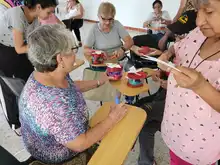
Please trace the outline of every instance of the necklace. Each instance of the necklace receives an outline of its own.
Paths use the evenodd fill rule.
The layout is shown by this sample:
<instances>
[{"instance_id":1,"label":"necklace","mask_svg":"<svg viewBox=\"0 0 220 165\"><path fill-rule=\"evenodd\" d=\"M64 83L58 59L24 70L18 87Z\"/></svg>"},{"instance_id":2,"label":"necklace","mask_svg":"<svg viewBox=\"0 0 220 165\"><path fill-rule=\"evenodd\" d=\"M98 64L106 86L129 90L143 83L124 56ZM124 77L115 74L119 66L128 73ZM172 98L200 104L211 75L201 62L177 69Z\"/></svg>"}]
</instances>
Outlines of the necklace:
<instances>
[{"instance_id":1,"label":"necklace","mask_svg":"<svg viewBox=\"0 0 220 165\"><path fill-rule=\"evenodd\" d=\"M192 69L197 69L203 62L216 55L219 53L220 53L220 50L218 50L218 51L203 59L200 63L196 65L197 66ZM201 49L201 48L207 40L207 37L205 40L201 45L193 57L188 67L190 68L190 67L196 56Z\"/></svg>"}]
</instances>

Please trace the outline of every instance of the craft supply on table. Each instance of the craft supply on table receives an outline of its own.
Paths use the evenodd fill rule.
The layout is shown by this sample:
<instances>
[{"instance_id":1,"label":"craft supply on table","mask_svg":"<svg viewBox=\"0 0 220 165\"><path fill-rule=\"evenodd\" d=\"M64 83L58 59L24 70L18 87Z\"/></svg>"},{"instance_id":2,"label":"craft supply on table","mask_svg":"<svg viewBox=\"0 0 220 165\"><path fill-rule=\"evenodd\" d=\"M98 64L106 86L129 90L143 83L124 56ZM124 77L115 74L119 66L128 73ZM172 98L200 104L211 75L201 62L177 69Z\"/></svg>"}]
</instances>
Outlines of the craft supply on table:
<instances>
[{"instance_id":1,"label":"craft supply on table","mask_svg":"<svg viewBox=\"0 0 220 165\"><path fill-rule=\"evenodd\" d=\"M120 80L122 76L123 66L119 64L107 63L106 62L107 68L107 76L110 77L111 80Z\"/></svg>"},{"instance_id":2,"label":"craft supply on table","mask_svg":"<svg viewBox=\"0 0 220 165\"><path fill-rule=\"evenodd\" d=\"M104 52L100 51L96 51L92 52L92 64L103 64L106 57L105 56Z\"/></svg>"},{"instance_id":3,"label":"craft supply on table","mask_svg":"<svg viewBox=\"0 0 220 165\"><path fill-rule=\"evenodd\" d=\"M147 76L145 72L138 70L136 71L138 72L128 72L127 76L128 80L127 85L130 87L135 88L143 86L143 84Z\"/></svg>"}]
</instances>

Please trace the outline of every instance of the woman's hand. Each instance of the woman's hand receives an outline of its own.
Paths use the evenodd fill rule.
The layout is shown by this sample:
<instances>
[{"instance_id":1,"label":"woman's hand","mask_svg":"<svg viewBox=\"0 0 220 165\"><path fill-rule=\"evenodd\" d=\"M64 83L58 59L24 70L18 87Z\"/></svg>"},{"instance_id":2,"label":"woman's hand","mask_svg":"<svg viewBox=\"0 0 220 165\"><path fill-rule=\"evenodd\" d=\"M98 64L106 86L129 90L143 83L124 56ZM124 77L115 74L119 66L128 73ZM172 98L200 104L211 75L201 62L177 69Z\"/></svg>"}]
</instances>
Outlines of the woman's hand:
<instances>
[{"instance_id":1,"label":"woman's hand","mask_svg":"<svg viewBox=\"0 0 220 165\"><path fill-rule=\"evenodd\" d=\"M123 118L127 113L127 106L123 103L120 104L112 106L110 110L109 117L115 125L117 123L122 119L123 119Z\"/></svg>"},{"instance_id":2,"label":"woman's hand","mask_svg":"<svg viewBox=\"0 0 220 165\"><path fill-rule=\"evenodd\" d=\"M191 68L182 67L178 66L177 68L182 72L177 71L173 69L171 71L174 75L174 77L177 83L177 86L181 86L179 87L190 89L194 91L198 90L204 87L202 86L207 82L206 80L201 73Z\"/></svg>"},{"instance_id":3,"label":"woman's hand","mask_svg":"<svg viewBox=\"0 0 220 165\"><path fill-rule=\"evenodd\" d=\"M170 54L167 50L166 52L162 53L162 54L158 59L165 62L169 62ZM169 68L166 66L160 63L157 63L158 67L159 68L164 71L167 71Z\"/></svg>"},{"instance_id":4,"label":"woman's hand","mask_svg":"<svg viewBox=\"0 0 220 165\"><path fill-rule=\"evenodd\" d=\"M153 72L152 75L152 80L156 82L158 82L160 80L161 72L160 70L157 70Z\"/></svg>"},{"instance_id":5,"label":"woman's hand","mask_svg":"<svg viewBox=\"0 0 220 165\"><path fill-rule=\"evenodd\" d=\"M118 58L122 58L124 56L125 52L120 48L119 49L114 51L112 55L113 57Z\"/></svg>"},{"instance_id":6,"label":"woman's hand","mask_svg":"<svg viewBox=\"0 0 220 165\"><path fill-rule=\"evenodd\" d=\"M159 50L154 48L150 48L150 51L152 51L148 54L146 55L153 56L157 56L162 55L163 52Z\"/></svg>"},{"instance_id":7,"label":"woman's hand","mask_svg":"<svg viewBox=\"0 0 220 165\"><path fill-rule=\"evenodd\" d=\"M163 80L161 79L159 80L160 82L160 86L165 89L167 89L167 80Z\"/></svg>"}]
</instances>

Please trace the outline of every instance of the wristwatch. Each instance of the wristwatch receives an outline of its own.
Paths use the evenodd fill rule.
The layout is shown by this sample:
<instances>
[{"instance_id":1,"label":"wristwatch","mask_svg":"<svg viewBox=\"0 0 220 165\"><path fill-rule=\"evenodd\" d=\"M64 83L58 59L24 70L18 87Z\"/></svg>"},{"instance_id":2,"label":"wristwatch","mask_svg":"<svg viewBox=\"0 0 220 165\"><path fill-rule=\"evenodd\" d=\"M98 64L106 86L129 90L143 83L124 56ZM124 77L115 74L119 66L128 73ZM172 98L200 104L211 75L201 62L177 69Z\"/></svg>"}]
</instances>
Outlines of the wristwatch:
<instances>
[{"instance_id":1,"label":"wristwatch","mask_svg":"<svg viewBox=\"0 0 220 165\"><path fill-rule=\"evenodd\" d=\"M124 46L121 46L121 48L125 53L126 51L126 50Z\"/></svg>"}]
</instances>

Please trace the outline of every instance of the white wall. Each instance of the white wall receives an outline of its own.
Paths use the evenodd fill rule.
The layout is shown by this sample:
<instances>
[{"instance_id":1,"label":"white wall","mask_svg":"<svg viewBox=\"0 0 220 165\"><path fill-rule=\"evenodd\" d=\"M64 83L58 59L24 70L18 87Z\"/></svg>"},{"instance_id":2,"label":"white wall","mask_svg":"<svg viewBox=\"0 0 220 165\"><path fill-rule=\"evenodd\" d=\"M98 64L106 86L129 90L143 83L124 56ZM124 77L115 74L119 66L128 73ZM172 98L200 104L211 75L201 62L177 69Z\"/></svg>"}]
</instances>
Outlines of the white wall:
<instances>
[{"instance_id":1,"label":"white wall","mask_svg":"<svg viewBox=\"0 0 220 165\"><path fill-rule=\"evenodd\" d=\"M141 28L143 24L144 21L148 15L148 13L152 11L152 4L155 0L107 0L110 2L114 4L116 8L116 19L120 21L124 26L127 26ZM80 0L84 7L86 12L85 13L85 18L88 19L94 20L98 20L97 13L98 7L100 3L105 0ZM163 9L168 11L173 19L178 9L180 2L180 0L162 0L163 4Z\"/></svg>"},{"instance_id":2,"label":"white wall","mask_svg":"<svg viewBox=\"0 0 220 165\"><path fill-rule=\"evenodd\" d=\"M150 12L152 12L152 4L155 0L108 0L110 2L114 4L116 8L116 19L120 21L124 26L128 26L132 27L141 28L145 20L149 13ZM106 1L106 0L79 0L83 5L85 9L85 19L96 20L98 20L97 14L98 8L101 2ZM172 18L174 17L178 9L180 2L180 0L162 0L163 4L163 10L167 10L170 14ZM62 3L62 5L65 0L58 0Z\"/></svg>"}]
</instances>

